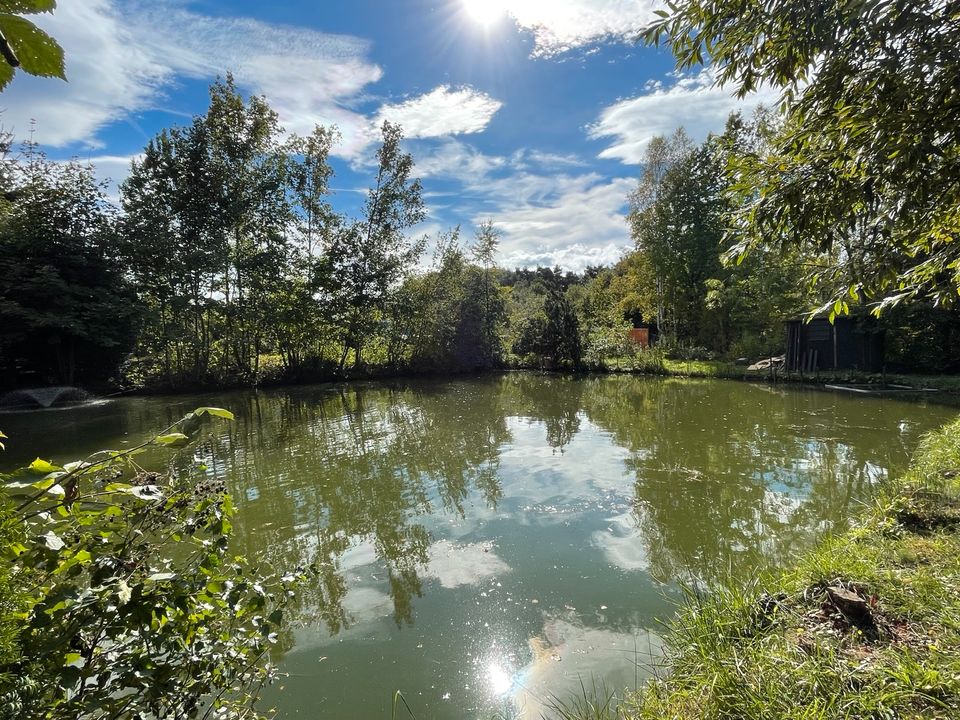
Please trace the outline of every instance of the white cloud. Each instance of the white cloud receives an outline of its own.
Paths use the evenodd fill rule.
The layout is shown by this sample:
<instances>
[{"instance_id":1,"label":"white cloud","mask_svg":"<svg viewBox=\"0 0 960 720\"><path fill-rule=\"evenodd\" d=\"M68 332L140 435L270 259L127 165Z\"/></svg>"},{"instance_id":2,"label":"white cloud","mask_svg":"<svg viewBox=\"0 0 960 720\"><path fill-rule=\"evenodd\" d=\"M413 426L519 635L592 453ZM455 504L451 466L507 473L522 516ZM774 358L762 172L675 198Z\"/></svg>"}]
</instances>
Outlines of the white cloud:
<instances>
[{"instance_id":1,"label":"white cloud","mask_svg":"<svg viewBox=\"0 0 960 720\"><path fill-rule=\"evenodd\" d=\"M648 93L616 103L603 111L597 123L589 128L589 136L594 139L613 138L613 144L599 154L601 158L619 160L625 164L642 164L646 147L651 139L659 135L669 135L681 125L694 140L703 140L710 131L721 131L730 113L737 110L749 111L761 104L770 105L776 104L778 98L775 91L766 88L742 100L735 97L731 90L717 87L711 70L704 70L697 74L684 77L668 88L659 83L651 87Z\"/></svg>"},{"instance_id":2,"label":"white cloud","mask_svg":"<svg viewBox=\"0 0 960 720\"><path fill-rule=\"evenodd\" d=\"M266 96L287 130L304 134L310 132L315 124L337 124L344 139L337 152L345 156L353 156L368 144L366 116L351 108L363 100L362 90L381 79L383 71L367 59L370 43L357 37L330 34L289 26L271 24L246 18L209 17L167 3L133 4L126 18L136 30L139 40L156 58L167 58L173 73L203 80L231 71L240 86Z\"/></svg>"},{"instance_id":3,"label":"white cloud","mask_svg":"<svg viewBox=\"0 0 960 720\"><path fill-rule=\"evenodd\" d=\"M207 79L232 71L241 87L267 96L289 131L308 132L315 123L338 123L344 136L343 153L352 153L367 143L368 118L350 108L362 100L361 90L382 77L381 69L367 60L368 43L357 38L323 33L240 18L209 17L187 10L176 0L155 3L123 2L116 0L61 0L55 14L38 16L38 22L66 48L68 84L21 75L4 94L4 124L22 137L34 117L37 121L39 142L57 147L80 142L92 147L102 146L96 135L107 125L163 101L163 90L178 78Z\"/></svg>"},{"instance_id":4,"label":"white cloud","mask_svg":"<svg viewBox=\"0 0 960 720\"><path fill-rule=\"evenodd\" d=\"M570 50L605 41L631 39L655 17L653 11L664 5L658 0L512 0L505 9L521 29L532 31L535 41L534 56L553 56Z\"/></svg>"},{"instance_id":5,"label":"white cloud","mask_svg":"<svg viewBox=\"0 0 960 720\"><path fill-rule=\"evenodd\" d=\"M504 267L559 266L580 272L588 266L615 263L631 243L625 218L627 195L636 182L629 178L606 178L596 173L574 173L584 163L574 155L558 155L535 150L522 150L509 157L483 154L469 144L450 139L440 144L416 150L417 171L421 176L457 181L462 187L456 195L459 209L471 213L474 225L490 219L502 233L499 261Z\"/></svg>"},{"instance_id":6,"label":"white cloud","mask_svg":"<svg viewBox=\"0 0 960 720\"><path fill-rule=\"evenodd\" d=\"M501 243L501 263L507 267L543 265L548 266L558 265L569 270L581 271L589 265L609 264L617 261L630 243L625 216L626 197L636 181L626 178L609 179L590 173L576 176L522 174L490 182L490 191L496 202L496 209L488 213L477 213L476 222L491 216L496 227L504 233Z\"/></svg>"},{"instance_id":7,"label":"white cloud","mask_svg":"<svg viewBox=\"0 0 960 720\"><path fill-rule=\"evenodd\" d=\"M6 128L14 131L19 139L24 139L33 119L37 124L36 140L45 145L61 146L80 141L97 147L96 134L105 124L149 104L162 84L171 78L170 66L157 61L151 52L144 49L116 11L110 0L61 0L54 15L35 15L36 22L53 35L65 49L68 84L58 80L35 78L20 72L0 100L4 111L1 117Z\"/></svg>"},{"instance_id":8,"label":"white cloud","mask_svg":"<svg viewBox=\"0 0 960 720\"><path fill-rule=\"evenodd\" d=\"M467 183L471 178L484 177L493 171L507 167L508 158L483 154L471 146L456 140L450 139L439 143L434 143L428 146L423 145L416 148L414 154L416 161L416 172L422 177L434 177L460 179Z\"/></svg>"},{"instance_id":9,"label":"white cloud","mask_svg":"<svg viewBox=\"0 0 960 720\"><path fill-rule=\"evenodd\" d=\"M183 79L208 81L232 71L240 88L266 96L286 130L306 135L316 124L337 125L344 139L334 151L342 157L357 161L377 138L377 128L384 118L402 124L409 138L428 138L482 132L502 103L475 89L441 86L424 95L396 104L384 104L373 118L359 108L369 100L364 89L382 78L383 70L368 60L369 44L366 40L244 18L207 16L187 9L180 0L163 0L153 3L112 0L62 0L55 14L39 16L37 21L61 42L66 52L69 83L20 75L3 97L6 112L0 118L22 138L35 117L38 127L37 141L54 148L79 143L95 149L103 146L97 135L109 124L164 103L164 91Z\"/></svg>"},{"instance_id":10,"label":"white cloud","mask_svg":"<svg viewBox=\"0 0 960 720\"><path fill-rule=\"evenodd\" d=\"M501 102L484 93L468 87L453 89L448 86L441 86L428 93L401 103L382 106L374 123L377 127L384 121L400 124L408 138L431 138L482 132L502 106Z\"/></svg>"}]
</instances>

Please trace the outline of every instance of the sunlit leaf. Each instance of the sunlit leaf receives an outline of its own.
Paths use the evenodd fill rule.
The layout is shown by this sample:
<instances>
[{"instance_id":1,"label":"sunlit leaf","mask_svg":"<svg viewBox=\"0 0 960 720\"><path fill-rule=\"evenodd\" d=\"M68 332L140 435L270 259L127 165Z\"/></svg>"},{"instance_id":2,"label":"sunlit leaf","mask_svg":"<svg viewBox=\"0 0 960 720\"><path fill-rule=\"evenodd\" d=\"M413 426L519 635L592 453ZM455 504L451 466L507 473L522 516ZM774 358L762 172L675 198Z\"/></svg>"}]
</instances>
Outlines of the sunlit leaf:
<instances>
[{"instance_id":1,"label":"sunlit leaf","mask_svg":"<svg viewBox=\"0 0 960 720\"><path fill-rule=\"evenodd\" d=\"M56 41L32 22L16 15L0 14L0 29L14 51L24 71L36 76L66 79L63 50ZM5 62L0 64L10 67Z\"/></svg>"},{"instance_id":2,"label":"sunlit leaf","mask_svg":"<svg viewBox=\"0 0 960 720\"><path fill-rule=\"evenodd\" d=\"M53 551L58 551L65 547L65 542L52 531L48 531L45 535L42 536L45 546Z\"/></svg>"},{"instance_id":3,"label":"sunlit leaf","mask_svg":"<svg viewBox=\"0 0 960 720\"><path fill-rule=\"evenodd\" d=\"M39 473L49 473L62 472L63 468L55 466L47 461L38 458L27 468L31 471Z\"/></svg>"},{"instance_id":4,"label":"sunlit leaf","mask_svg":"<svg viewBox=\"0 0 960 720\"><path fill-rule=\"evenodd\" d=\"M199 416L205 415L209 415L231 420L236 419L233 413L224 409L212 407L202 407L195 410L194 413Z\"/></svg>"},{"instance_id":5,"label":"sunlit leaf","mask_svg":"<svg viewBox=\"0 0 960 720\"><path fill-rule=\"evenodd\" d=\"M132 595L132 591L131 589L125 580L121 580L118 584L118 598L121 606L130 602Z\"/></svg>"},{"instance_id":6,"label":"sunlit leaf","mask_svg":"<svg viewBox=\"0 0 960 720\"><path fill-rule=\"evenodd\" d=\"M155 442L162 445L173 445L188 442L190 438L186 435L178 432L176 433L172 433L156 437Z\"/></svg>"}]
</instances>

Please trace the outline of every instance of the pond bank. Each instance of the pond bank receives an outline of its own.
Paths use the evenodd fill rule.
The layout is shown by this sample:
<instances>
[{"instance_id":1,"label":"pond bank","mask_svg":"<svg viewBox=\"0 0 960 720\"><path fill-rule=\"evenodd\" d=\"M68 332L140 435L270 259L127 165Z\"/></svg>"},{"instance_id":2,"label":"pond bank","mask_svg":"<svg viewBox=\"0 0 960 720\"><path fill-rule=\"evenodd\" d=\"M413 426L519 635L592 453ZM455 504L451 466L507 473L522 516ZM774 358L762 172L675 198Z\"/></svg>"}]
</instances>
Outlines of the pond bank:
<instances>
[{"instance_id":1,"label":"pond bank","mask_svg":"<svg viewBox=\"0 0 960 720\"><path fill-rule=\"evenodd\" d=\"M747 590L725 588L705 598L693 596L671 625L667 657L672 672L621 704L617 717L632 720L735 718L773 720L791 718L956 718L960 714L960 422L956 420L923 441L907 474L886 488L857 527L802 557L796 569L778 577L762 578Z\"/></svg>"},{"instance_id":2,"label":"pond bank","mask_svg":"<svg viewBox=\"0 0 960 720\"><path fill-rule=\"evenodd\" d=\"M876 396L897 397L904 399L923 399L955 405L960 396L960 375L926 375L895 373L869 373L852 370L818 373L814 375L793 373L772 373L768 370L750 370L747 366L720 360L689 360L659 359L655 362L643 362L639 365L633 364L630 358L623 358L604 367L594 368L593 372L617 374L654 375L669 377L726 379L761 383L793 385Z\"/></svg>"}]
</instances>

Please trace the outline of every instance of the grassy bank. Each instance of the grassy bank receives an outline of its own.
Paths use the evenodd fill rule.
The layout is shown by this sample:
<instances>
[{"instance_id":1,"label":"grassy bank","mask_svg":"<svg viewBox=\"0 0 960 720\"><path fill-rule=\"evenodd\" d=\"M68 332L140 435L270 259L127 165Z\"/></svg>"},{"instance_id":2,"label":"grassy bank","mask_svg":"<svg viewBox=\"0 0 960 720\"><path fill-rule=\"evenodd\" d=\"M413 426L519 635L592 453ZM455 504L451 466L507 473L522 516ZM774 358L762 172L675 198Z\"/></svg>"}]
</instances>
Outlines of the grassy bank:
<instances>
[{"instance_id":1,"label":"grassy bank","mask_svg":"<svg viewBox=\"0 0 960 720\"><path fill-rule=\"evenodd\" d=\"M768 370L749 370L746 366L722 360L682 360L667 358L652 353L645 355L641 353L634 357L612 358L604 362L605 371L616 373L647 374L681 377L734 379L756 381L769 381L813 385L846 385L878 390L882 389L926 391L935 390L945 394L960 395L960 375L928 375L893 373L870 373L853 370L834 371L802 375L795 373L786 375L781 372L774 375Z\"/></svg>"},{"instance_id":2,"label":"grassy bank","mask_svg":"<svg viewBox=\"0 0 960 720\"><path fill-rule=\"evenodd\" d=\"M828 540L785 575L761 579L749 590L721 590L704 599L691 596L689 606L672 622L667 658L672 671L603 716L637 720L742 718L759 720L833 718L960 718L960 419L925 440L908 474L887 486L859 524L847 534Z\"/></svg>"}]
</instances>

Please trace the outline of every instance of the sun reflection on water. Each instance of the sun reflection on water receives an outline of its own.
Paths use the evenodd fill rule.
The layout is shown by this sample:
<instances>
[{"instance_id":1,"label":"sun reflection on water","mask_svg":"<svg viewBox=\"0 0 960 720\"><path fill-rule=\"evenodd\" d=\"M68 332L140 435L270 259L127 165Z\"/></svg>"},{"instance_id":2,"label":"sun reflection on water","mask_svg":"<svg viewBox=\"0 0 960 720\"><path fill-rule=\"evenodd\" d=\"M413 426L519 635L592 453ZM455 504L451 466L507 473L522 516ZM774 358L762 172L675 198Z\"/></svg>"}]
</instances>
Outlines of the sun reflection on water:
<instances>
[{"instance_id":1,"label":"sun reflection on water","mask_svg":"<svg viewBox=\"0 0 960 720\"><path fill-rule=\"evenodd\" d=\"M508 695L513 687L513 680L512 675L503 665L495 661L488 664L486 670L486 678L494 695L498 697L503 697Z\"/></svg>"}]
</instances>

